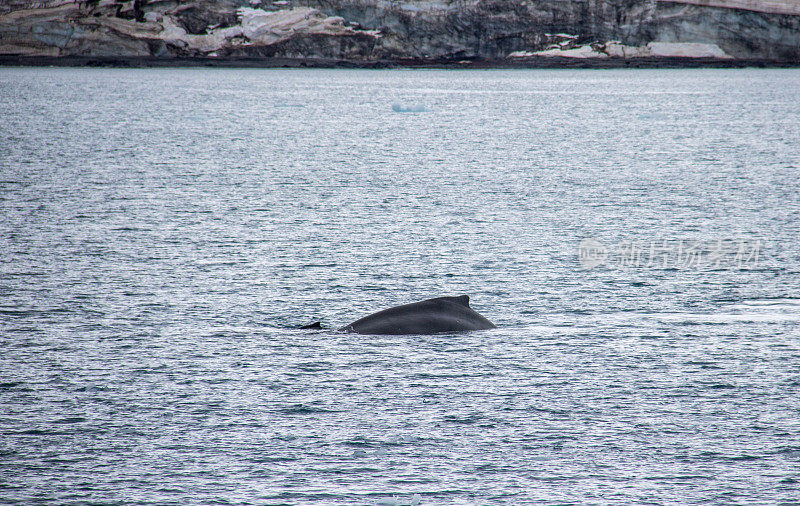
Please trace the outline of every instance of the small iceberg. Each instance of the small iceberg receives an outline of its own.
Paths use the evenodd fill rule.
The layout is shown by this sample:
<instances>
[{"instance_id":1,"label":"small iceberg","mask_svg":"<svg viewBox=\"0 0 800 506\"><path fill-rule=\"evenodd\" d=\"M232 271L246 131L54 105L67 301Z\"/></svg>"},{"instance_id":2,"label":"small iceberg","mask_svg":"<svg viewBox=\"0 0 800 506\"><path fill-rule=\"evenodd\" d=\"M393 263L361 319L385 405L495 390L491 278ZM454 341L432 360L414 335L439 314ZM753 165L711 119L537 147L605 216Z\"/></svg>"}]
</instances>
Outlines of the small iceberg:
<instances>
[{"instance_id":1,"label":"small iceberg","mask_svg":"<svg viewBox=\"0 0 800 506\"><path fill-rule=\"evenodd\" d=\"M418 494L414 494L409 502L404 501L400 500L396 495L391 498L387 498L379 500L376 504L376 506L419 506L421 502L421 496Z\"/></svg>"},{"instance_id":2,"label":"small iceberg","mask_svg":"<svg viewBox=\"0 0 800 506\"><path fill-rule=\"evenodd\" d=\"M393 102L392 107L393 111L401 113L412 113L427 112L428 110L423 103L403 104L399 102Z\"/></svg>"}]
</instances>

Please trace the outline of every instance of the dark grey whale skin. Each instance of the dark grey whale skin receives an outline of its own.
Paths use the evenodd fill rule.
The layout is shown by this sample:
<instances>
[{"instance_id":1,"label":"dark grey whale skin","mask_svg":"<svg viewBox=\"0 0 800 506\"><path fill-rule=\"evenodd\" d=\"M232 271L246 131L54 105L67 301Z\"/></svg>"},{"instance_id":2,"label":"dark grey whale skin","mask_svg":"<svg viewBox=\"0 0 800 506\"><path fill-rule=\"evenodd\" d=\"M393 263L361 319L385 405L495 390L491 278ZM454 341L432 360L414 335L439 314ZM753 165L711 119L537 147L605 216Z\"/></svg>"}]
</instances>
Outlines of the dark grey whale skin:
<instances>
[{"instance_id":1,"label":"dark grey whale skin","mask_svg":"<svg viewBox=\"0 0 800 506\"><path fill-rule=\"evenodd\" d=\"M429 334L491 329L496 327L493 323L469 307L469 297L465 295L454 297L440 297L394 307L367 316L339 329L339 331L361 334L388 335Z\"/></svg>"}]
</instances>

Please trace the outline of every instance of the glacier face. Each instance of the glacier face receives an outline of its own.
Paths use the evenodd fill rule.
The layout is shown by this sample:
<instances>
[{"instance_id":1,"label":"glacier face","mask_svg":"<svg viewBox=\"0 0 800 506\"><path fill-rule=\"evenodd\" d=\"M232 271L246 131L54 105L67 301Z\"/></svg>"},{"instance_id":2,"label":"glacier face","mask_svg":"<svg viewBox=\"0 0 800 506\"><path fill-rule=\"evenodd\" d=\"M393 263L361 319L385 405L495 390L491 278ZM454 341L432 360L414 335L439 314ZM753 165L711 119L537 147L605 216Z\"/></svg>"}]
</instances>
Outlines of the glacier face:
<instances>
[{"instance_id":1,"label":"glacier face","mask_svg":"<svg viewBox=\"0 0 800 506\"><path fill-rule=\"evenodd\" d=\"M409 0L402 2L383 0L113 0L9 0L0 7L0 55L157 57L246 57L319 58L364 61L407 59L492 59L523 55L556 56L584 55L589 58L622 58L660 56L653 48L670 48L675 55L784 61L800 61L800 8L791 0L455 0L443 1Z\"/></svg>"}]
</instances>

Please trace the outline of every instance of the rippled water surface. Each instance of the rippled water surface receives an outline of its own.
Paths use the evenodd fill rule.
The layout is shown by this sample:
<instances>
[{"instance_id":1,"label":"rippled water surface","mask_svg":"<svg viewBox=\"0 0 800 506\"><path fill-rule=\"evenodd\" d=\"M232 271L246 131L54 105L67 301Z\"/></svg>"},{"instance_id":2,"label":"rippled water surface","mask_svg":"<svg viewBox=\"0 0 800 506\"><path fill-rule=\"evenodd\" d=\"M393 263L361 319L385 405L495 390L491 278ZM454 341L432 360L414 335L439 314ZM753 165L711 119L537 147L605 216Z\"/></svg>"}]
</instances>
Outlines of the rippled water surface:
<instances>
[{"instance_id":1,"label":"rippled water surface","mask_svg":"<svg viewBox=\"0 0 800 506\"><path fill-rule=\"evenodd\" d=\"M64 502L325 504L736 503L793 503L800 493L800 70L430 71L20 69L0 68L0 373L0 500ZM363 336L295 329L317 319L334 328L378 309L430 297L465 293L498 330L435 336Z\"/></svg>"}]
</instances>

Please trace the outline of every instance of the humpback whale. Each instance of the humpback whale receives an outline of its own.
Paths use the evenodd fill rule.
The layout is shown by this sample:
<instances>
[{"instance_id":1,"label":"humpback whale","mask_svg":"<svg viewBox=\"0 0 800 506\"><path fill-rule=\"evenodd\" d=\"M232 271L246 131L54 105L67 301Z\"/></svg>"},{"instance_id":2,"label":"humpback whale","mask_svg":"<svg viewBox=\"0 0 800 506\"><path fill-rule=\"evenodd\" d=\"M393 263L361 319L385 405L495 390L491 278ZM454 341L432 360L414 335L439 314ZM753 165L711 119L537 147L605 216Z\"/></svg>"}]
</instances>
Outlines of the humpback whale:
<instances>
[{"instance_id":1,"label":"humpback whale","mask_svg":"<svg viewBox=\"0 0 800 506\"><path fill-rule=\"evenodd\" d=\"M361 334L395 335L412 334L428 334L490 329L496 327L493 323L472 309L469 305L469 297L465 295L453 297L440 297L394 307L374 313L338 329L340 331ZM320 328L319 321L301 328Z\"/></svg>"}]
</instances>

